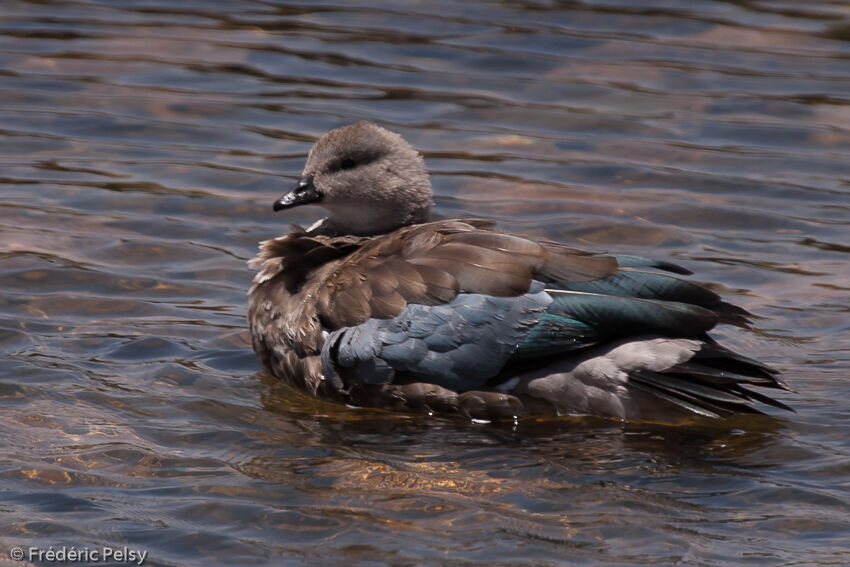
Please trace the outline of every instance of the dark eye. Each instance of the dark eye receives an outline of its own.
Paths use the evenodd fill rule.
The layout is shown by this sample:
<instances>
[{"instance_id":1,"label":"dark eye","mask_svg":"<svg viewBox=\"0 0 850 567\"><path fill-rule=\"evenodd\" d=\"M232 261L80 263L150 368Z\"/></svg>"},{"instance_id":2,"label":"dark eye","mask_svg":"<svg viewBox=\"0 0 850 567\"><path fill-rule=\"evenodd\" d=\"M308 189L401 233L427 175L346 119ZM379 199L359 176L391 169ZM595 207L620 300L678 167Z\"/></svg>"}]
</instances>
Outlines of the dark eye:
<instances>
[{"instance_id":1,"label":"dark eye","mask_svg":"<svg viewBox=\"0 0 850 567\"><path fill-rule=\"evenodd\" d=\"M356 166L356 162L353 159L349 158L345 158L340 164L340 168L344 170L352 169Z\"/></svg>"}]
</instances>

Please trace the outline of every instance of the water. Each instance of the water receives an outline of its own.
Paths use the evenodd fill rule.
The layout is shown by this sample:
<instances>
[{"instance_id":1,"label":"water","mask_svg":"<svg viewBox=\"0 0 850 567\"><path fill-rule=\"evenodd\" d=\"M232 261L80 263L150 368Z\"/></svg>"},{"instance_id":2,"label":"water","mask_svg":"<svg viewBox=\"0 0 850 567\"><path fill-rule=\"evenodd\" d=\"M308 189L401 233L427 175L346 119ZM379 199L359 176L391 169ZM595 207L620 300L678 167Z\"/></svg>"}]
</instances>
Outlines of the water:
<instances>
[{"instance_id":1,"label":"water","mask_svg":"<svg viewBox=\"0 0 850 567\"><path fill-rule=\"evenodd\" d=\"M13 547L127 548L148 551L147 565L561 565L850 565L850 303L850 96L850 10L844 2L540 2L344 3L307 7L277 2L7 2L0 9L0 426L0 563ZM251 351L244 318L251 272L245 266L259 241L316 218L316 209L273 214L270 204L296 180L311 142L327 129L366 118L399 132L424 153L434 176L438 214L494 217L507 229L564 240L582 248L643 253L683 264L731 300L762 316L754 330L719 329L725 344L778 367L796 392L778 395L799 413L703 422L680 428L576 419L488 425L345 408L301 397L262 373Z\"/></svg>"}]
</instances>

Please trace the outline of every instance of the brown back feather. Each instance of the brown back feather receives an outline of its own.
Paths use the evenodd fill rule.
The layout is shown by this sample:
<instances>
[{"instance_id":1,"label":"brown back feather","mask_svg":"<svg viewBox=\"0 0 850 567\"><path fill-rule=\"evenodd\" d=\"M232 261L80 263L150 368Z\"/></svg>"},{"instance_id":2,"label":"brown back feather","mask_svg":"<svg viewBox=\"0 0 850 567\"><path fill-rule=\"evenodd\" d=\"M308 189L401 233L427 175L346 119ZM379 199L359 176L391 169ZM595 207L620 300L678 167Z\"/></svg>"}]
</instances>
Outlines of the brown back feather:
<instances>
[{"instance_id":1,"label":"brown back feather","mask_svg":"<svg viewBox=\"0 0 850 567\"><path fill-rule=\"evenodd\" d=\"M499 296L516 296L527 292L533 278L551 282L585 281L605 277L618 272L615 258L594 255L546 241L539 241L491 230L493 223L479 220L445 220L406 227L385 235L374 237L334 237L311 235L302 231L264 242L259 256L252 264L262 269L255 279L255 287L273 279L282 283L291 295L303 290L316 303L318 315L324 326L332 329L360 324L373 317L390 318L399 314L408 303L432 305L450 302L461 291Z\"/></svg>"}]
</instances>

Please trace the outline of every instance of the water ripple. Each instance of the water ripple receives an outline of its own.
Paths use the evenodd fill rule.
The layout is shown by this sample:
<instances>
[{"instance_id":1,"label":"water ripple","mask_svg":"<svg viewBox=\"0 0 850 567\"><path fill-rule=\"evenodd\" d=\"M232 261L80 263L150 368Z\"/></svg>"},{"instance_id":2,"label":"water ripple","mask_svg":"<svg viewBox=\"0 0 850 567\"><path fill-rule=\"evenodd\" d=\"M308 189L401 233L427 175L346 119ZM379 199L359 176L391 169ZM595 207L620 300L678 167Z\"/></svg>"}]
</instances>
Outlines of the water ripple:
<instances>
[{"instance_id":1,"label":"water ripple","mask_svg":"<svg viewBox=\"0 0 850 567\"><path fill-rule=\"evenodd\" d=\"M12 2L0 13L0 276L1 430L0 487L5 491L6 546L125 546L148 549L150 565L192 565L212 560L241 564L325 565L335 563L510 565L522 564L739 565L848 564L849 458L847 238L850 131L849 13L842 3L596 2L294 4L289 2ZM753 331L720 329L722 341L779 367L797 392L783 397L799 413L780 417L745 417L672 428L580 419L544 420L490 426L340 407L296 393L259 371L244 324L248 268L257 242L315 218L315 210L274 217L268 204L297 177L311 143L326 130L363 118L397 130L421 150L434 174L438 214L487 216L511 229L601 249L646 252L683 263L725 295L763 317Z\"/></svg>"}]
</instances>

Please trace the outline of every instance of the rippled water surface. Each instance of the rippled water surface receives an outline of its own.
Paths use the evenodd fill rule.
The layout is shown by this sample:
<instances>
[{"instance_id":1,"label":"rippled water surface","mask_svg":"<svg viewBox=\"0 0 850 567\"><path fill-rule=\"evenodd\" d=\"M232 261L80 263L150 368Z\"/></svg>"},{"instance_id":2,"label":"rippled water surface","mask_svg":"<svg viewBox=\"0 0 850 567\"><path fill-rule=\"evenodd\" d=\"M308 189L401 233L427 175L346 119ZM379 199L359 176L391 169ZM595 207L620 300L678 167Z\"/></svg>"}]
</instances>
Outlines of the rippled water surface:
<instances>
[{"instance_id":1,"label":"rippled water surface","mask_svg":"<svg viewBox=\"0 0 850 567\"><path fill-rule=\"evenodd\" d=\"M850 6L842 1L664 2L352 2L302 6L284 2L116 1L4 2L0 8L0 284L0 565L14 546L147 549L147 565L561 565L848 565L850 559ZM423 152L434 175L438 214L494 217L507 229L557 238L587 249L635 251L681 263L736 303L762 316L753 330L719 329L716 335L730 346L778 367L797 392L779 395L799 412L669 427L581 419L490 425L351 409L314 401L284 388L260 371L249 344L245 319L250 259L259 241L316 218L315 208L273 215L270 204L296 179L310 145L324 130L367 118L401 133Z\"/></svg>"}]
</instances>

